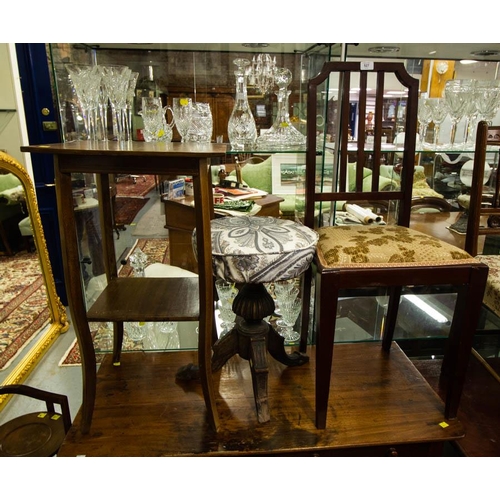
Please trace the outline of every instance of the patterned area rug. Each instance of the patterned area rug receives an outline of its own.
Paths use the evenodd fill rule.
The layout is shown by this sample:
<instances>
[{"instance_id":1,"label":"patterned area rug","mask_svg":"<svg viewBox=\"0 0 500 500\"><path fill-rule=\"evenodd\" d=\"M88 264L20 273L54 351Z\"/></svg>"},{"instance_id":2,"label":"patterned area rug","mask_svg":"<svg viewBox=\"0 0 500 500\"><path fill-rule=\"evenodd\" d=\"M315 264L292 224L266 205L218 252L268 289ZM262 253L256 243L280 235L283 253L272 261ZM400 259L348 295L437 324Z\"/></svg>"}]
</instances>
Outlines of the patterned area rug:
<instances>
[{"instance_id":1,"label":"patterned area rug","mask_svg":"<svg viewBox=\"0 0 500 500\"><path fill-rule=\"evenodd\" d=\"M47 295L37 253L20 252L11 257L0 256L0 370L6 369L19 354L27 344L48 322L50 318L50 313L47 301Z\"/></svg>"},{"instance_id":2,"label":"patterned area rug","mask_svg":"<svg viewBox=\"0 0 500 500\"><path fill-rule=\"evenodd\" d=\"M118 225L129 225L132 223L139 212L146 204L150 198L119 197L116 197L115 204L115 223Z\"/></svg>"},{"instance_id":3,"label":"patterned area rug","mask_svg":"<svg viewBox=\"0 0 500 500\"><path fill-rule=\"evenodd\" d=\"M145 175L137 178L135 184L133 179L129 177L123 177L118 179L116 183L117 197L145 197L155 186L155 175Z\"/></svg>"},{"instance_id":4,"label":"patterned area rug","mask_svg":"<svg viewBox=\"0 0 500 500\"><path fill-rule=\"evenodd\" d=\"M148 257L148 264L159 263L169 264L169 243L168 238L157 238L155 239L139 239L129 255L137 248L141 249ZM112 339L112 334L105 324L101 323L90 323L90 327L95 346L99 347L103 341L111 345ZM59 362L59 366L75 366L81 364L79 348L75 340ZM131 341L125 335L124 340L123 350L141 349L142 346ZM119 277L127 277L132 275L133 270L128 263L120 268L119 273ZM101 362L104 354L96 354L97 363Z\"/></svg>"}]
</instances>

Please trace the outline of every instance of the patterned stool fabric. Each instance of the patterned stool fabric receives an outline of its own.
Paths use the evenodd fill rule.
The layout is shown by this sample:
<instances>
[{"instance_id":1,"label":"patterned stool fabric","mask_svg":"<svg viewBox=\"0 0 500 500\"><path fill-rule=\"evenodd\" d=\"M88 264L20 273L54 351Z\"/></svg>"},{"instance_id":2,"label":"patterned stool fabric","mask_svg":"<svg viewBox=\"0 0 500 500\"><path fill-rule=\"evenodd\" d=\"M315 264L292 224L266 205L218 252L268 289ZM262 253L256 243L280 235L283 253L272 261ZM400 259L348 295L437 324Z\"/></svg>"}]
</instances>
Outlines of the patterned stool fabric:
<instances>
[{"instance_id":1,"label":"patterned stool fabric","mask_svg":"<svg viewBox=\"0 0 500 500\"><path fill-rule=\"evenodd\" d=\"M237 216L212 220L211 226L213 275L225 280L238 283L265 283L290 279L298 276L305 271L313 259L318 238L317 233L300 224L290 220L271 217L245 216ZM196 240L193 232L193 244L196 255Z\"/></svg>"},{"instance_id":2,"label":"patterned stool fabric","mask_svg":"<svg viewBox=\"0 0 500 500\"><path fill-rule=\"evenodd\" d=\"M471 255L455 246L444 242L439 239L409 228L401 226L387 226L371 227L353 225L345 226L323 227L319 229L318 256L323 267L334 268L338 266L347 267L399 267L403 266L440 265L455 264L460 260L464 263L477 261Z\"/></svg>"}]
</instances>

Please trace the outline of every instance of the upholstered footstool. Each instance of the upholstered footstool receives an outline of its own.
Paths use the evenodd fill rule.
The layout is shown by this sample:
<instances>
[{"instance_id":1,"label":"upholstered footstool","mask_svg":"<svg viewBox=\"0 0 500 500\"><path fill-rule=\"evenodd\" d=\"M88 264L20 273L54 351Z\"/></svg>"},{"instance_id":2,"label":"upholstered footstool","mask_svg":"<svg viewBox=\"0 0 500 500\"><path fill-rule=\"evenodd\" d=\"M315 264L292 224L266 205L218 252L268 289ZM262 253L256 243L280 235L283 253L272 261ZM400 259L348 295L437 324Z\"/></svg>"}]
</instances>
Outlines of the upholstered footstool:
<instances>
[{"instance_id":1,"label":"upholstered footstool","mask_svg":"<svg viewBox=\"0 0 500 500\"><path fill-rule=\"evenodd\" d=\"M274 313L274 302L267 290L265 283L288 280L299 276L307 269L313 258L318 237L315 232L305 226L290 220L255 216L237 216L213 220L211 227L213 275L218 278L237 284L239 291L233 302L233 311L236 315L235 327L226 335L217 340L213 346L212 371L218 371L236 353L250 362L258 422L266 422L270 420L267 390L268 369L267 352L276 360L288 366L297 366L308 362L308 357L298 352L288 355L284 347L284 340L264 318Z\"/></svg>"}]
</instances>

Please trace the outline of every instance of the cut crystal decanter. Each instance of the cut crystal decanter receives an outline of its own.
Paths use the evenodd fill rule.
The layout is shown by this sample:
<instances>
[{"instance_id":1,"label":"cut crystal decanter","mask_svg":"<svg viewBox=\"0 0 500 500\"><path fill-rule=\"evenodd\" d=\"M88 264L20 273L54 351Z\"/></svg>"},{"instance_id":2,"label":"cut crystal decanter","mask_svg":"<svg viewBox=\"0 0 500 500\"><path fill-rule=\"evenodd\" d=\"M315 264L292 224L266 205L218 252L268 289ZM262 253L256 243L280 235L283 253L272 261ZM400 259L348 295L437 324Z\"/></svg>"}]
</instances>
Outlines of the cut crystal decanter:
<instances>
[{"instance_id":1,"label":"cut crystal decanter","mask_svg":"<svg viewBox=\"0 0 500 500\"><path fill-rule=\"evenodd\" d=\"M254 117L249 106L247 94L247 68L250 64L250 61L246 59L235 59L234 64L238 67L235 72L236 80L236 101L231 115L228 122L228 135L232 150L239 150L252 149L255 145L257 137L257 131Z\"/></svg>"},{"instance_id":2,"label":"cut crystal decanter","mask_svg":"<svg viewBox=\"0 0 500 500\"><path fill-rule=\"evenodd\" d=\"M286 68L278 68L275 73L275 82L278 87L277 97L278 103L278 109L276 118L271 128L266 131L261 132L260 136L257 140L258 149L268 149L279 150L295 148L303 148L306 144L306 137L294 127L290 120L289 111L289 96L291 92L287 88L292 79L292 74L290 70Z\"/></svg>"}]
</instances>

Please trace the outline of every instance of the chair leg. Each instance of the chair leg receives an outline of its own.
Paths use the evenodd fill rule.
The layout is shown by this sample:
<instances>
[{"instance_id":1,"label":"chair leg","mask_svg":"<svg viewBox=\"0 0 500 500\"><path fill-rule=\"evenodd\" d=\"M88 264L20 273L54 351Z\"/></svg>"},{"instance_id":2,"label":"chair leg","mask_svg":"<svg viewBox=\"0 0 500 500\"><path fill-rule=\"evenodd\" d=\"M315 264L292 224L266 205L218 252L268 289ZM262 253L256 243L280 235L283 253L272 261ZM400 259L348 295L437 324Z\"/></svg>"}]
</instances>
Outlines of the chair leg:
<instances>
[{"instance_id":1,"label":"chair leg","mask_svg":"<svg viewBox=\"0 0 500 500\"><path fill-rule=\"evenodd\" d=\"M391 287L389 293L389 300L388 302L386 320L384 326L382 340L382 348L387 352L390 350L398 315L400 301L402 292L402 286L398 286L396 287Z\"/></svg>"},{"instance_id":2,"label":"chair leg","mask_svg":"<svg viewBox=\"0 0 500 500\"><path fill-rule=\"evenodd\" d=\"M302 276L302 285L301 296L302 300L301 323L301 336L299 344L299 351L304 354L307 350L307 343L309 330L310 316L311 293L312 283L312 277L313 271L311 265Z\"/></svg>"},{"instance_id":3,"label":"chair leg","mask_svg":"<svg viewBox=\"0 0 500 500\"><path fill-rule=\"evenodd\" d=\"M114 322L113 325L114 334L113 337L113 352L112 361L114 366L119 366L121 361L120 361L123 342L124 332L124 322Z\"/></svg>"},{"instance_id":4,"label":"chair leg","mask_svg":"<svg viewBox=\"0 0 500 500\"><path fill-rule=\"evenodd\" d=\"M482 304L483 292L486 283L488 268L477 267L472 270L469 285L461 288L458 293L454 315L442 367L440 383L446 384L445 409L445 418L450 419L456 418L465 380L474 338L479 321Z\"/></svg>"},{"instance_id":5,"label":"chair leg","mask_svg":"<svg viewBox=\"0 0 500 500\"><path fill-rule=\"evenodd\" d=\"M323 430L326 426L326 423L332 367L338 298L339 293L337 289L320 284L320 287L316 287L316 294L320 293L316 300L316 304L321 304L321 296L328 297L328 302L327 307L320 307L318 318L316 350L316 427ZM321 279L318 283L325 283ZM324 294L322 288L326 288Z\"/></svg>"}]
</instances>

